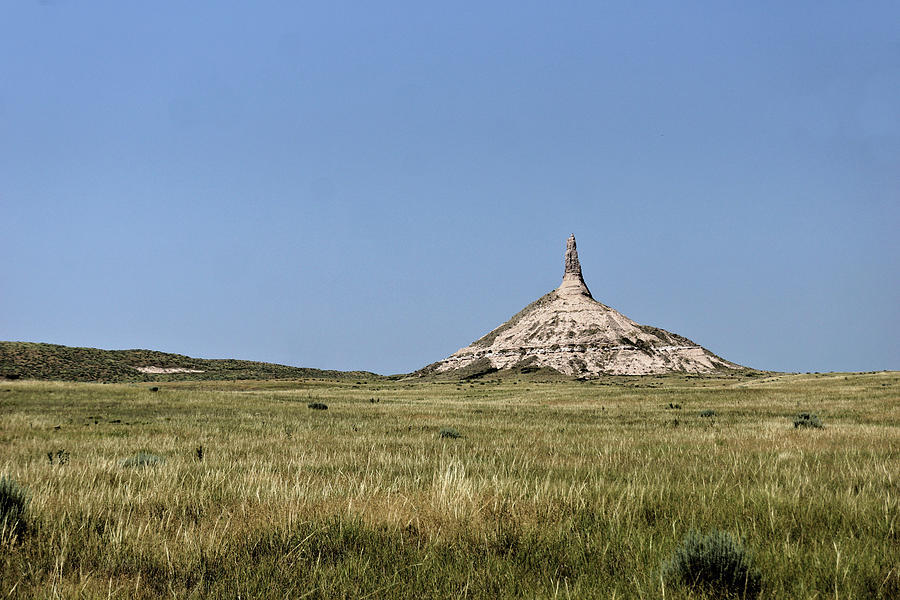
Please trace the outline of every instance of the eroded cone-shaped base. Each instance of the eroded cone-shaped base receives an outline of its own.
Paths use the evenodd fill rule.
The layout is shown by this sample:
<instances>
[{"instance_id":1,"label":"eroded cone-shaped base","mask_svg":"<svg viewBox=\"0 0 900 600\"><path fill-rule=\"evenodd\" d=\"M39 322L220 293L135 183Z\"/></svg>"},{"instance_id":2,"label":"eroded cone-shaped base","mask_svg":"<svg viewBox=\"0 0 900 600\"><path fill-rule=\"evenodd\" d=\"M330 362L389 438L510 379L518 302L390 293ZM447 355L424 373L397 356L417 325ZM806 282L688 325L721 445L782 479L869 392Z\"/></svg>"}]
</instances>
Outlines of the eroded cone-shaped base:
<instances>
[{"instance_id":1,"label":"eroded cone-shaped base","mask_svg":"<svg viewBox=\"0 0 900 600\"><path fill-rule=\"evenodd\" d=\"M589 377L605 374L622 374L633 375L677 372L706 373L719 370L742 368L724 360L688 339L661 329L638 324L619 312L593 299L583 279L573 235L567 241L564 276L560 287L532 303L509 320L469 346L422 371L450 372L487 364L496 369L520 367L549 367L567 375Z\"/></svg>"}]
</instances>

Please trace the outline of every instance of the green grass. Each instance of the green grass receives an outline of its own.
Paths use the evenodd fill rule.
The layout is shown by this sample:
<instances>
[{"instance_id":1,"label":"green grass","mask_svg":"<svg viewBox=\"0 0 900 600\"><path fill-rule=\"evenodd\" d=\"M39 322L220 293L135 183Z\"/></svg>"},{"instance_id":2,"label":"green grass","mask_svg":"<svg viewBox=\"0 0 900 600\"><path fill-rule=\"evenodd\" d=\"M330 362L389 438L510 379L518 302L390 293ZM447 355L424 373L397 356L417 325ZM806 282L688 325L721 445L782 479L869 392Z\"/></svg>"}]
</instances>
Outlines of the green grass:
<instances>
[{"instance_id":1,"label":"green grass","mask_svg":"<svg viewBox=\"0 0 900 600\"><path fill-rule=\"evenodd\" d=\"M0 598L668 598L713 597L664 577L665 566L692 531L723 531L741 540L760 577L761 598L898 598L900 583L900 373L870 374L624 377L587 382L539 382L499 374L477 381L302 380L280 381L159 382L155 393L147 385L0 381L0 472L28 490L27 531L0 540ZM142 452L166 459L152 468L124 468L122 463ZM793 427L799 411L815 412L828 426L822 429ZM458 439L440 437L442 427L465 433ZM63 465L46 457L62 450L70 457ZM676 427L669 404L682 406ZM326 403L329 410L308 410L310 402ZM699 417L701 410L715 410L716 419Z\"/></svg>"}]
</instances>

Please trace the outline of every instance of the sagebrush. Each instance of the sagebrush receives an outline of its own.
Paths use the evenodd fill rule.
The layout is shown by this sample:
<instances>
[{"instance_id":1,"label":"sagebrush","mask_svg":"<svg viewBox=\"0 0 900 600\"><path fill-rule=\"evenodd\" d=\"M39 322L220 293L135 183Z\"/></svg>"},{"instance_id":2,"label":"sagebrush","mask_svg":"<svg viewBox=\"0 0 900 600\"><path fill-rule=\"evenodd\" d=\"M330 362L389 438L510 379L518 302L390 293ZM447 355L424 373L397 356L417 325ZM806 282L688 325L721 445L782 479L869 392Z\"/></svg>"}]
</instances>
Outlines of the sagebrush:
<instances>
[{"instance_id":1,"label":"sagebrush","mask_svg":"<svg viewBox=\"0 0 900 600\"><path fill-rule=\"evenodd\" d=\"M752 563L750 556L743 543L726 531L713 530L705 533L693 531L688 534L672 557L663 567L663 576L670 582L703 589L708 592L737 596L743 598L756 598L759 594L761 586L761 576Z\"/></svg>"},{"instance_id":2,"label":"sagebrush","mask_svg":"<svg viewBox=\"0 0 900 600\"><path fill-rule=\"evenodd\" d=\"M25 516L29 501L29 495L25 488L9 477L3 476L0 480L0 530L13 533L21 532L25 525Z\"/></svg>"}]
</instances>

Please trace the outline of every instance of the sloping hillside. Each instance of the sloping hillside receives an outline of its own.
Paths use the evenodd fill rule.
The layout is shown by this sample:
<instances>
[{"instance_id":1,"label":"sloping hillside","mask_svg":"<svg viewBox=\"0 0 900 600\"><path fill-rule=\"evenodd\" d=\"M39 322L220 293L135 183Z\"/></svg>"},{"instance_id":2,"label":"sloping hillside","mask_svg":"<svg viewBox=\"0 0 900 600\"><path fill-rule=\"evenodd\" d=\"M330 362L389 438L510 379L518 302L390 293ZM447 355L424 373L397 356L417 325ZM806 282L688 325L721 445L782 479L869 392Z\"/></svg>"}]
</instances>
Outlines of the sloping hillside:
<instances>
[{"instance_id":1,"label":"sloping hillside","mask_svg":"<svg viewBox=\"0 0 900 600\"><path fill-rule=\"evenodd\" d=\"M199 380L268 379L318 378L323 379L369 379L382 377L371 373L358 371L348 372L295 367L261 362L225 359L201 359L175 354L146 350L107 350L40 343L0 341L0 379L31 379L108 382Z\"/></svg>"}]
</instances>

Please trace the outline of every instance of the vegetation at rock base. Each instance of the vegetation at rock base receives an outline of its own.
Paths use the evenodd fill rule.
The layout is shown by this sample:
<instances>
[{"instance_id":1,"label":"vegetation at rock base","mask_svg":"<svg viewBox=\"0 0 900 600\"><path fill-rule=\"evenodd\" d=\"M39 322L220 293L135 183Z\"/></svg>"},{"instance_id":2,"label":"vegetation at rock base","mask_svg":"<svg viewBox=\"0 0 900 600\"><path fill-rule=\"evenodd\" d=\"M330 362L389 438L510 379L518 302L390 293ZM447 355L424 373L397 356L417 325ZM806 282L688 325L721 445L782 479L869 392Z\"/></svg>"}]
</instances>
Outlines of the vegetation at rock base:
<instances>
[{"instance_id":1,"label":"vegetation at rock base","mask_svg":"<svg viewBox=\"0 0 900 600\"><path fill-rule=\"evenodd\" d=\"M525 375L496 373L477 381L322 379L268 381L170 382L120 384L0 381L0 474L28 491L26 535L0 537L0 596L12 598L662 598L713 598L717 593L668 580L664 568L692 532L722 531L741 541L759 578L759 598L900 598L900 451L900 373L802 375L619 377L584 382L528 380ZM805 432L790 425L799 411L814 409L828 427ZM167 459L151 468L123 468L123 462L143 451ZM441 440L437 434L443 426L465 433L461 438ZM327 414L307 409L311 398L329 404ZM682 406L675 428L670 404ZM60 466L56 453L61 448L71 457ZM716 412L715 420L698 416L706 409Z\"/></svg>"}]
</instances>

